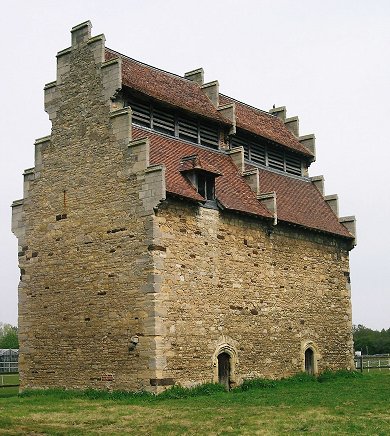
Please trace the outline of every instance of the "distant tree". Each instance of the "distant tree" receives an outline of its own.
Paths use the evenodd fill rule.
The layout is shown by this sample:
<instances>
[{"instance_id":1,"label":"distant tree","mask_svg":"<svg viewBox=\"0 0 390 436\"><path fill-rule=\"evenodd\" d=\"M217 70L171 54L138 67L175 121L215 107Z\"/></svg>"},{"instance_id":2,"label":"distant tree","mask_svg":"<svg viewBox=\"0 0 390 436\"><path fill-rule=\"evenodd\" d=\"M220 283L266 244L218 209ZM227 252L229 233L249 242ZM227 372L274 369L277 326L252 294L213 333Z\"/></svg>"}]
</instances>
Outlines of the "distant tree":
<instances>
[{"instance_id":1,"label":"distant tree","mask_svg":"<svg viewBox=\"0 0 390 436\"><path fill-rule=\"evenodd\" d=\"M0 323L0 348L4 348L6 349L10 348L17 349L19 348L18 335L18 328L9 324L4 323Z\"/></svg>"},{"instance_id":2,"label":"distant tree","mask_svg":"<svg viewBox=\"0 0 390 436\"><path fill-rule=\"evenodd\" d=\"M353 326L353 330L354 346L355 350L362 351L363 354L381 354L390 353L390 327L388 330L382 329L381 331L373 330L369 328L359 324Z\"/></svg>"}]
</instances>

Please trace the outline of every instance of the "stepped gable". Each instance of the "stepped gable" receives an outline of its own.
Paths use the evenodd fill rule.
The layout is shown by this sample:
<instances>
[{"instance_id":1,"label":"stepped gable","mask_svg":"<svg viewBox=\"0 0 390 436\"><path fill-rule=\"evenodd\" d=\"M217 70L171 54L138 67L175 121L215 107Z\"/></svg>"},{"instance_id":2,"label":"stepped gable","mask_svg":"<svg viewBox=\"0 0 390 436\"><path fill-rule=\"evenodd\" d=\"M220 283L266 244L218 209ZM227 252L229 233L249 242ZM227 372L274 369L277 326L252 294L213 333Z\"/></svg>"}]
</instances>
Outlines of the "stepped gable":
<instances>
[{"instance_id":1,"label":"stepped gable","mask_svg":"<svg viewBox=\"0 0 390 436\"><path fill-rule=\"evenodd\" d=\"M181 172L181 158L191 155L198 155L202 162L207 162L221 174L215 181L216 196L218 200L224 208L244 213L268 218L272 218L271 214L257 199L256 195L250 188L243 178L239 173L237 168L230 157L223 153L211 150L187 143L177 139L167 137L133 126L133 138L134 140L143 138L147 136L150 142L150 160L151 164L164 164L166 168L166 189L169 193L187 198L196 201L204 201L204 198L198 194L195 188Z\"/></svg>"},{"instance_id":2,"label":"stepped gable","mask_svg":"<svg viewBox=\"0 0 390 436\"><path fill-rule=\"evenodd\" d=\"M280 119L272 115L245 104L241 102L237 101L230 97L220 94L219 100L221 105L235 103L236 123L237 127L271 140L277 143L285 146L293 151L303 154L309 158L315 157L312 153L298 141L298 139L291 133Z\"/></svg>"},{"instance_id":3,"label":"stepped gable","mask_svg":"<svg viewBox=\"0 0 390 436\"><path fill-rule=\"evenodd\" d=\"M119 57L122 59L122 77L123 85L136 90L157 100L205 117L226 125L232 125L232 123L220 114L207 96L203 92L198 84L182 77L158 69L123 55L110 49L106 49L105 54L106 61Z\"/></svg>"},{"instance_id":4,"label":"stepped gable","mask_svg":"<svg viewBox=\"0 0 390 436\"><path fill-rule=\"evenodd\" d=\"M342 224L340 224L337 217L325 201L321 194L312 182L302 179L298 179L286 176L267 170L259 169L259 176L261 192L275 191L277 199L277 210L278 220L300 225L308 228L326 232L353 239L353 237Z\"/></svg>"}]
</instances>

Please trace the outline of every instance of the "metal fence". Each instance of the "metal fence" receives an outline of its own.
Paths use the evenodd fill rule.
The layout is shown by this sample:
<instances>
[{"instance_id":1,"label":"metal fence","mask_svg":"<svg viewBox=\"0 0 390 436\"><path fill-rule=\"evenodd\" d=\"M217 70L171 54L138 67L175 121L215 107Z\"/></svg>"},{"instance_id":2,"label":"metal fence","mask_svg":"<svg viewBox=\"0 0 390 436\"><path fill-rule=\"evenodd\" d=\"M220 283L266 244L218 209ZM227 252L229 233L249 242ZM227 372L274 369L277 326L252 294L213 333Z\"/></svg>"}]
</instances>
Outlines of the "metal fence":
<instances>
[{"instance_id":1,"label":"metal fence","mask_svg":"<svg viewBox=\"0 0 390 436\"><path fill-rule=\"evenodd\" d=\"M384 354L380 355L365 355L355 356L354 360L355 362L355 368L360 371L367 370L368 373L371 370L377 370L381 371L390 370L390 354Z\"/></svg>"},{"instance_id":2,"label":"metal fence","mask_svg":"<svg viewBox=\"0 0 390 436\"><path fill-rule=\"evenodd\" d=\"M17 373L18 371L18 360L19 350L17 349L0 349L0 373Z\"/></svg>"}]
</instances>

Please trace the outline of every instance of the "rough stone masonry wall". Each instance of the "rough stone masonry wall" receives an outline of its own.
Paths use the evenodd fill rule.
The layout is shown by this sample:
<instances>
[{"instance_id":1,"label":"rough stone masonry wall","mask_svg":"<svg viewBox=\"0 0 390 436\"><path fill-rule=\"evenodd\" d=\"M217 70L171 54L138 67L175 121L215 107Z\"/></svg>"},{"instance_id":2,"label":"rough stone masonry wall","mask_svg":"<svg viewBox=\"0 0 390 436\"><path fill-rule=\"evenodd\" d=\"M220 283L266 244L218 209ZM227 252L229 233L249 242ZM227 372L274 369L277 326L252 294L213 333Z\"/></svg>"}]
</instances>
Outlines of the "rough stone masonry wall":
<instances>
[{"instance_id":1,"label":"rough stone masonry wall","mask_svg":"<svg viewBox=\"0 0 390 436\"><path fill-rule=\"evenodd\" d=\"M21 278L19 290L20 373L21 389L60 386L71 388L150 389L150 379L155 378L154 297L152 280L153 258L147 247L153 243L153 206L165 196L163 167L148 168L148 141L131 142L130 111L115 111L110 98L115 88L120 86L115 62L103 65L104 37L90 40L90 23L84 23L73 35L72 48L58 54L58 80L46 87L46 108L52 121L52 135L36 142L37 153L35 166L25 177L25 193L23 201L15 203L13 229L19 238Z\"/></svg>"},{"instance_id":2,"label":"rough stone masonry wall","mask_svg":"<svg viewBox=\"0 0 390 436\"><path fill-rule=\"evenodd\" d=\"M255 377L283 377L304 370L304 349L309 344L315 351L317 371L351 367L352 349L348 254L341 242L332 238L277 225L270 236L259 220L189 205L172 200L159 211L158 217L162 234L164 265L161 291L167 307L164 321L165 349L164 359L165 369L160 375L163 380L171 378L184 385L218 380L216 356L219 350L227 350L232 356L234 369L233 382L240 383L243 379Z\"/></svg>"}]
</instances>

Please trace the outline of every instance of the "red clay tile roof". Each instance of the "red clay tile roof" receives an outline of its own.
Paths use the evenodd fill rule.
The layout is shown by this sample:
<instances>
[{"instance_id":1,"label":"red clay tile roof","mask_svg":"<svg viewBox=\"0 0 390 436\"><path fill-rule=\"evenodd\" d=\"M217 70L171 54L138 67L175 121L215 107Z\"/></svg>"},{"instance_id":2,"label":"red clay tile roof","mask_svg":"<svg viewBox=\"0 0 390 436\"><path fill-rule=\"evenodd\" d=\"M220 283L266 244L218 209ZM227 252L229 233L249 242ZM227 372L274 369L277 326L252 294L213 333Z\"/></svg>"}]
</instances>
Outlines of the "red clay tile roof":
<instances>
[{"instance_id":1,"label":"red clay tile roof","mask_svg":"<svg viewBox=\"0 0 390 436\"><path fill-rule=\"evenodd\" d=\"M204 201L190 182L181 172L181 161L183 157L196 154L202 162L206 163L223 175L216 178L216 198L227 209L272 219L272 214L263 206L239 172L229 155L210 149L203 148L181 140L160 135L149 130L133 126L133 139L150 138L150 164L164 164L166 168L166 186L167 192L196 201ZM313 183L307 180L292 177L263 169L259 169L260 190L264 193L275 191L277 198L277 210L278 220L337 235L353 239L351 235L340 222ZM247 164L247 169L254 168Z\"/></svg>"},{"instance_id":2,"label":"red clay tile roof","mask_svg":"<svg viewBox=\"0 0 390 436\"><path fill-rule=\"evenodd\" d=\"M263 169L259 169L259 182L261 192L276 191L277 201L276 199L278 220L296 224L309 228L327 232L346 237L353 238L343 225L339 223L338 219L313 183L308 180L294 178Z\"/></svg>"},{"instance_id":3,"label":"red clay tile roof","mask_svg":"<svg viewBox=\"0 0 390 436\"><path fill-rule=\"evenodd\" d=\"M208 162L222 174L221 176L216 178L215 182L216 196L219 202L227 209L268 218L272 217L269 211L259 202L249 186L244 179L239 173L237 168L230 157L226 154L216 151L205 149L177 139L167 137L133 126L133 139L139 139L148 137L150 141L150 164L164 164L166 168L166 188L168 192L197 201L206 201L203 197L198 194L196 190L186 177L180 171L180 162L183 157L194 154L198 155L202 161Z\"/></svg>"},{"instance_id":4,"label":"red clay tile roof","mask_svg":"<svg viewBox=\"0 0 390 436\"><path fill-rule=\"evenodd\" d=\"M277 117L235 100L230 97L220 94L219 100L221 105L235 103L236 111L236 125L238 127L283 145L293 150L309 157L313 157L313 154L301 144L295 136L290 132L282 121Z\"/></svg>"},{"instance_id":5,"label":"red clay tile roof","mask_svg":"<svg viewBox=\"0 0 390 436\"><path fill-rule=\"evenodd\" d=\"M107 47L105 54L106 61L120 56L122 60L122 76L123 84L128 87L160 101L205 117L226 125L232 125L231 121L221 115L202 90L199 84L174 74L163 71L123 55ZM219 100L220 106L235 102L237 126L248 131L271 140L309 157L314 155L305 148L277 117L244 104L220 93Z\"/></svg>"},{"instance_id":6,"label":"red clay tile roof","mask_svg":"<svg viewBox=\"0 0 390 436\"><path fill-rule=\"evenodd\" d=\"M118 57L122 58L122 80L124 85L130 88L138 91L160 101L214 120L227 125L232 123L220 114L207 96L202 91L198 84L182 77L163 71L125 56L110 49L106 49L106 61Z\"/></svg>"}]
</instances>

